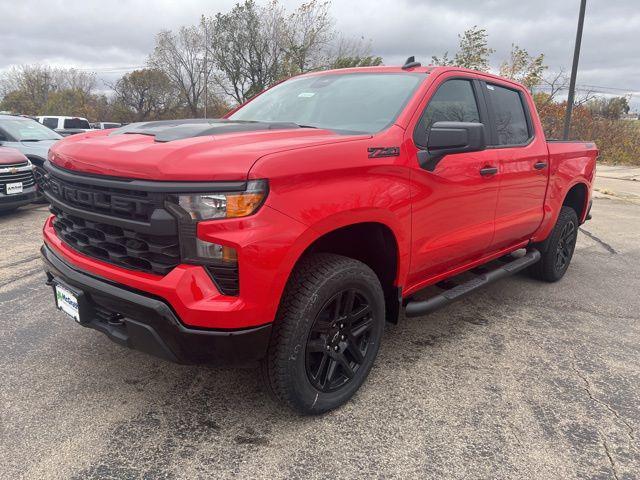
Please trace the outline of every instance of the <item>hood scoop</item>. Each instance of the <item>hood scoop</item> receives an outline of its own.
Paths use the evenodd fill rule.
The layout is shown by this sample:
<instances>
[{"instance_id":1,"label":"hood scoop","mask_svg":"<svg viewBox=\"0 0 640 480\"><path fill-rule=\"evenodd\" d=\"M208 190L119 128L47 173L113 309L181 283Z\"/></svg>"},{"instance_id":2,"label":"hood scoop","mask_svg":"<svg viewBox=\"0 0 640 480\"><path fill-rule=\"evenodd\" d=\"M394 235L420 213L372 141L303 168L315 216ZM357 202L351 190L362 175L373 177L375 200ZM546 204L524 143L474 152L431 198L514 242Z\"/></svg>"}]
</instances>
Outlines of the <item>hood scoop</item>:
<instances>
[{"instance_id":1,"label":"hood scoop","mask_svg":"<svg viewBox=\"0 0 640 480\"><path fill-rule=\"evenodd\" d=\"M137 134L153 136L156 142L168 142L196 137L245 132L253 132L269 130L287 130L303 128L295 123L283 122L267 122L239 121L223 119L185 119L179 120L158 121L135 123L113 130L108 136L131 134Z\"/></svg>"}]
</instances>

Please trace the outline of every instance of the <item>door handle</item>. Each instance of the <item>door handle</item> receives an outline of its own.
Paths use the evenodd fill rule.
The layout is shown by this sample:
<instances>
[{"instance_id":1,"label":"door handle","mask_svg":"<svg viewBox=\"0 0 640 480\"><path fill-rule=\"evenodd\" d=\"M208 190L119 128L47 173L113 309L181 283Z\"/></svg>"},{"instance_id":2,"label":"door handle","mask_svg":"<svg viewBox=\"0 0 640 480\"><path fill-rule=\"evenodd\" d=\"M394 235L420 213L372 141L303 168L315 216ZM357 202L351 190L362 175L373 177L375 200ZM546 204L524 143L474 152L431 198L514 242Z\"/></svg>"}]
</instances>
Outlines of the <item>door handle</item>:
<instances>
[{"instance_id":1,"label":"door handle","mask_svg":"<svg viewBox=\"0 0 640 480\"><path fill-rule=\"evenodd\" d=\"M534 168L537 170L541 170L547 167L547 163L545 162L538 162L534 164Z\"/></svg>"},{"instance_id":2,"label":"door handle","mask_svg":"<svg viewBox=\"0 0 640 480\"><path fill-rule=\"evenodd\" d=\"M483 168L479 171L482 176L490 176L494 175L498 172L498 168L496 167L488 166Z\"/></svg>"}]
</instances>

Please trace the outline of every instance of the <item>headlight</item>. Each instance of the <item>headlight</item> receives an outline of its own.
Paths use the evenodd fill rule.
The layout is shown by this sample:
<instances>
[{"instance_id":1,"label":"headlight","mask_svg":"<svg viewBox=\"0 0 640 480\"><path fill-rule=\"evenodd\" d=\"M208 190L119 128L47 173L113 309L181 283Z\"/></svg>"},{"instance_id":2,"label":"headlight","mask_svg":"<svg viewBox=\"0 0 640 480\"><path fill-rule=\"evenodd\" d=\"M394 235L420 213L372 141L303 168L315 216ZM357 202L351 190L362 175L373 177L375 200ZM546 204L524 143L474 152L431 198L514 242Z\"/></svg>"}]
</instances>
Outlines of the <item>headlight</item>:
<instances>
[{"instance_id":1,"label":"headlight","mask_svg":"<svg viewBox=\"0 0 640 480\"><path fill-rule=\"evenodd\" d=\"M261 206L265 199L268 191L267 180L253 180L248 182L246 190L242 192L224 193L206 193L190 195L178 195L178 204L189 214L192 219L197 221L204 220L244 217L252 214Z\"/></svg>"}]
</instances>

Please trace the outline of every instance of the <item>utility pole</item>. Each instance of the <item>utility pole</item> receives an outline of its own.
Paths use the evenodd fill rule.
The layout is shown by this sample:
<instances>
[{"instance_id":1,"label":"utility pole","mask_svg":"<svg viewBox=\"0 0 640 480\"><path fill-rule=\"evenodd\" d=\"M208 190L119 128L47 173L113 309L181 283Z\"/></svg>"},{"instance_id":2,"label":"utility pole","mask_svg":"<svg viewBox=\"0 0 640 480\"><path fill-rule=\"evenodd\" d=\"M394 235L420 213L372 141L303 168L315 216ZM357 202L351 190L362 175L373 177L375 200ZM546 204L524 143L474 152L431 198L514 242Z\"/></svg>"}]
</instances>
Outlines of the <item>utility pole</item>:
<instances>
[{"instance_id":1,"label":"utility pole","mask_svg":"<svg viewBox=\"0 0 640 480\"><path fill-rule=\"evenodd\" d=\"M564 140L568 140L570 132L571 119L575 96L575 86L580 53L586 5L586 0L581 0L576 38L574 50L573 62L572 66L565 119L564 125L563 138Z\"/></svg>"}]
</instances>

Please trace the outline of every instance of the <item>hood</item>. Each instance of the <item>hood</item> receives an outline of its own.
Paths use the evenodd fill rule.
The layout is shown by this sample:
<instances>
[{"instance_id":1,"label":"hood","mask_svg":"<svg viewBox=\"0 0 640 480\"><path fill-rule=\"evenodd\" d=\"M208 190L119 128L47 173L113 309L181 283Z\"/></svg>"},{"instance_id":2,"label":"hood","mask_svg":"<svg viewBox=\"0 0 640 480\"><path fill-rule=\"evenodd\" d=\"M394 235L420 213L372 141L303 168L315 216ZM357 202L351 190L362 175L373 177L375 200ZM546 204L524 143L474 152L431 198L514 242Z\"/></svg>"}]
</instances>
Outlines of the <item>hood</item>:
<instances>
[{"instance_id":1,"label":"hood","mask_svg":"<svg viewBox=\"0 0 640 480\"><path fill-rule=\"evenodd\" d=\"M22 163L27 161L26 157L16 149L4 147L0 147L0 166L5 165L17 164Z\"/></svg>"},{"instance_id":2,"label":"hood","mask_svg":"<svg viewBox=\"0 0 640 480\"><path fill-rule=\"evenodd\" d=\"M245 179L253 164L263 156L285 150L304 148L331 143L345 142L364 138L368 136L339 135L327 130L300 127L294 124L251 122L239 122L224 120L182 120L175 121L134 124L115 130L104 130L71 136L60 141L52 148L50 158L53 163L67 169L87 173L128 178L174 181L224 181Z\"/></svg>"},{"instance_id":3,"label":"hood","mask_svg":"<svg viewBox=\"0 0 640 480\"><path fill-rule=\"evenodd\" d=\"M43 159L47 159L49 148L59 140L42 140L35 142L13 142L12 147L17 149L27 156L34 156L39 157Z\"/></svg>"}]
</instances>

